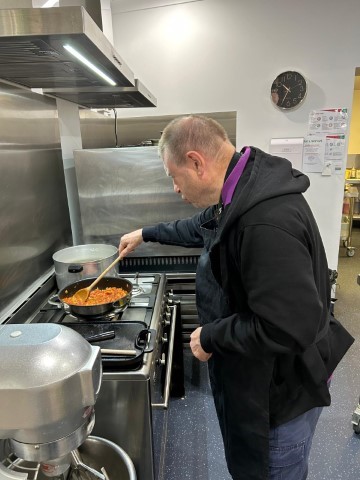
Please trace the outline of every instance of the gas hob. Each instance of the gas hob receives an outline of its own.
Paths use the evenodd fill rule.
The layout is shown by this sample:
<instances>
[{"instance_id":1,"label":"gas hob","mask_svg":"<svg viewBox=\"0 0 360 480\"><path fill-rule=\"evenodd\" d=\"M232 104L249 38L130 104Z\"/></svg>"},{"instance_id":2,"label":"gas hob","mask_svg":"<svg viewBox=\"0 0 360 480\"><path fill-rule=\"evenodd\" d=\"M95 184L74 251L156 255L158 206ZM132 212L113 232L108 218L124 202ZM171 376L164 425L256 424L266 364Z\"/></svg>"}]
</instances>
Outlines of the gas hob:
<instances>
[{"instance_id":1,"label":"gas hob","mask_svg":"<svg viewBox=\"0 0 360 480\"><path fill-rule=\"evenodd\" d=\"M31 311L32 298L27 302L29 306L24 305L8 322L20 324L27 323L55 323L62 324L73 329L94 345L99 346L102 350L103 367L104 371L135 371L140 372L148 357L153 351L161 335L162 325L161 321L163 313L161 310L163 293L163 280L160 274L127 274L119 277L125 278L133 284L131 302L124 311L120 311L115 308L101 315L78 316L71 312L69 308L59 300L55 279L50 279L48 286L42 294L42 299ZM119 350L132 351L132 355L120 354ZM110 349L118 352L109 353ZM42 292L37 292L37 297ZM103 338L104 332L107 338ZM103 354L103 350L108 352Z\"/></svg>"},{"instance_id":2,"label":"gas hob","mask_svg":"<svg viewBox=\"0 0 360 480\"><path fill-rule=\"evenodd\" d=\"M148 328L150 326L160 279L160 274L141 274L132 276L128 275L119 277L128 279L133 285L133 290L130 304L122 313L115 309L101 315L81 316L70 313L68 309L58 302L56 294L52 294L41 307L30 323L60 323L65 324L97 322L144 322Z\"/></svg>"}]
</instances>

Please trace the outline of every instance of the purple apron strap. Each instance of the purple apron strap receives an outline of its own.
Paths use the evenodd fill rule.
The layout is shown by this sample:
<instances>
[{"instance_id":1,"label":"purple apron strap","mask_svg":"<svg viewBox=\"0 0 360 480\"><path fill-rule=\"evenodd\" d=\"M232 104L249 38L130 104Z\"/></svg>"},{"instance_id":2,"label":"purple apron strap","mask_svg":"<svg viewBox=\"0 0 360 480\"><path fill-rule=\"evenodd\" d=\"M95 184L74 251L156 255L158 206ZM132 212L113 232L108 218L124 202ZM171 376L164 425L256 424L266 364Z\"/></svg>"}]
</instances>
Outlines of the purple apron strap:
<instances>
[{"instance_id":1,"label":"purple apron strap","mask_svg":"<svg viewBox=\"0 0 360 480\"><path fill-rule=\"evenodd\" d=\"M239 179L241 176L248 160L249 159L251 150L250 147L246 147L245 152L242 154L237 163L228 177L225 182L222 190L222 194L221 194L224 207L231 203L234 191Z\"/></svg>"}]
</instances>

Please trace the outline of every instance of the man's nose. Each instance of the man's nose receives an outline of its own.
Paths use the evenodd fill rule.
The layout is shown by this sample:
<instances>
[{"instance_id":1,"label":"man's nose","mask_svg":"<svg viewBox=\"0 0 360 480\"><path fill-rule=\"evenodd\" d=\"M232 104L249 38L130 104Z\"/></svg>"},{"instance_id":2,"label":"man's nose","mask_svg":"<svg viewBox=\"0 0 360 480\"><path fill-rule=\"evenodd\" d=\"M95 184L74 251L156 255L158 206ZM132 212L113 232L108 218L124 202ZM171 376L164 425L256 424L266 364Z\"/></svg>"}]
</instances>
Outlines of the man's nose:
<instances>
[{"instance_id":1,"label":"man's nose","mask_svg":"<svg viewBox=\"0 0 360 480\"><path fill-rule=\"evenodd\" d=\"M180 188L176 185L176 184L175 182L173 186L175 193L180 194L181 192Z\"/></svg>"}]
</instances>

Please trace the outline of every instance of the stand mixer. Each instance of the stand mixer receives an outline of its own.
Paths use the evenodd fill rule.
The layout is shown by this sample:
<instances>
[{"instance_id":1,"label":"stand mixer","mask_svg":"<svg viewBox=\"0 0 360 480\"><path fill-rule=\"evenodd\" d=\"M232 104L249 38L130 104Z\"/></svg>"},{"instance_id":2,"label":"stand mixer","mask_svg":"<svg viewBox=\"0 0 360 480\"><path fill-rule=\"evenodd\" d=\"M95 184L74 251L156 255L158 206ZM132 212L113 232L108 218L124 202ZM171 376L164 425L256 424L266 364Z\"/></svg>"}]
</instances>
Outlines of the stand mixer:
<instances>
[{"instance_id":1,"label":"stand mixer","mask_svg":"<svg viewBox=\"0 0 360 480\"><path fill-rule=\"evenodd\" d=\"M104 468L100 472L86 465L82 460L78 449L91 433L95 420L94 407L101 384L102 368L100 348L89 344L83 337L73 330L60 324L42 324L0 325L0 440L0 461L0 480L65 479L93 479L110 480Z\"/></svg>"}]
</instances>

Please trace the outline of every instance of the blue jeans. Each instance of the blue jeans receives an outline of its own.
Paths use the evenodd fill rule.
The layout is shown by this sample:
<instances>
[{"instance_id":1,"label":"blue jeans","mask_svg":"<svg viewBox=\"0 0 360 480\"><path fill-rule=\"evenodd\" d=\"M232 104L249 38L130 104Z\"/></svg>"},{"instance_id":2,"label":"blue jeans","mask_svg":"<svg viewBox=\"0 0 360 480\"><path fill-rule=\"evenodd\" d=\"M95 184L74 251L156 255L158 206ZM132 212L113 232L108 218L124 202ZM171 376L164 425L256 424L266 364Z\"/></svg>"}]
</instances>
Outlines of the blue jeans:
<instances>
[{"instance_id":1,"label":"blue jeans","mask_svg":"<svg viewBox=\"0 0 360 480\"><path fill-rule=\"evenodd\" d=\"M270 429L269 474L269 480L306 480L308 471L308 462L310 450L315 429L323 407L316 407L288 422L275 428Z\"/></svg>"}]
</instances>

